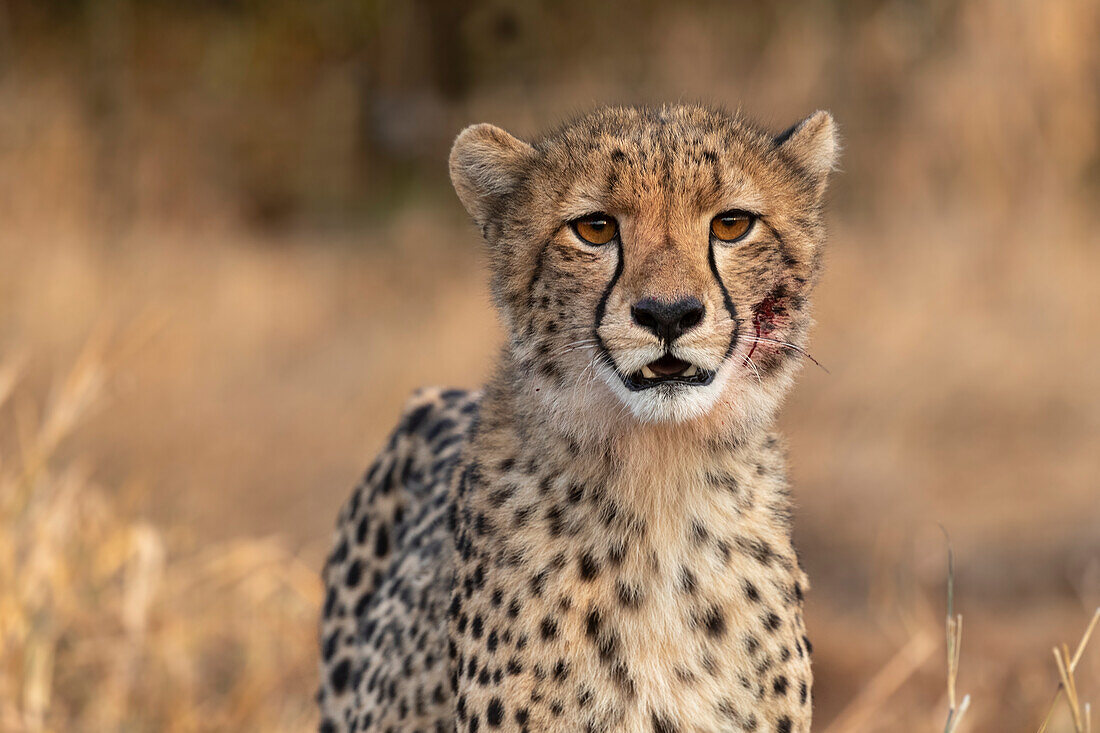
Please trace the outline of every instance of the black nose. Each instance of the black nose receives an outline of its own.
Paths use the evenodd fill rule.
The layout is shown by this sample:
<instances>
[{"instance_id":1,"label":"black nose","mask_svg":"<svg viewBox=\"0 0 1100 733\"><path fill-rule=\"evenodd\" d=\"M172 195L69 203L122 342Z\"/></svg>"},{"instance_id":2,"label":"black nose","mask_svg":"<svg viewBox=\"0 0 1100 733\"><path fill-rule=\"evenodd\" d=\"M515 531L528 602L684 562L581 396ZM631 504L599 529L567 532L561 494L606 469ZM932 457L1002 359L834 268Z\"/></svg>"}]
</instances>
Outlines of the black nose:
<instances>
[{"instance_id":1,"label":"black nose","mask_svg":"<svg viewBox=\"0 0 1100 733\"><path fill-rule=\"evenodd\" d=\"M670 343L684 333L697 325L702 321L705 311L703 304L696 297L687 297L673 302L663 301L647 296L634 304L631 309L632 316L635 322L653 333L666 343Z\"/></svg>"}]
</instances>

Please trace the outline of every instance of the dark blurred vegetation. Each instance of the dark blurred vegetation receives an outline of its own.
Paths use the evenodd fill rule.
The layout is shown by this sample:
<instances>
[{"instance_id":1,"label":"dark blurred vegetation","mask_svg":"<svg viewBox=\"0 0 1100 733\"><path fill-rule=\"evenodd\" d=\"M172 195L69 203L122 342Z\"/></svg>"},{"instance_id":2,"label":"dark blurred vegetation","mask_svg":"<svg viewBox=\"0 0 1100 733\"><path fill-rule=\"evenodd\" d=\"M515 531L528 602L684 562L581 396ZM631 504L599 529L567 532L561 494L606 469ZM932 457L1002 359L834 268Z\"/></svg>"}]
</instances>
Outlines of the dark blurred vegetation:
<instances>
[{"instance_id":1,"label":"dark blurred vegetation","mask_svg":"<svg viewBox=\"0 0 1100 733\"><path fill-rule=\"evenodd\" d=\"M868 0L816 2L345 1L0 0L0 730L299 730L312 719L313 614L320 596L316 576L338 506L385 437L407 393L425 383L473 387L483 380L500 340L473 231L446 181L446 150L463 125L489 120L524 137L597 104L699 101L739 108L777 131L819 107L835 113L846 147L830 190L828 268L816 299L814 353L831 371L806 371L780 420L790 439L798 543L813 583L806 616L816 650L815 718L826 733L943 729L943 525L957 550L957 607L966 617L959 691L973 694L968 730L1036 730L1057 683L1050 646L1075 641L1100 597L1100 206L1100 4L1094 0ZM1078 669L1083 699L1098 700L1100 655L1091 650ZM1063 710L1047 731L1073 730Z\"/></svg>"},{"instance_id":2,"label":"dark blurred vegetation","mask_svg":"<svg viewBox=\"0 0 1100 733\"><path fill-rule=\"evenodd\" d=\"M256 225L356 225L414 196L434 195L445 186L441 161L456 130L484 111L528 134L593 103L702 100L744 108L779 128L815 106L830 107L850 140L836 202L855 213L871 215L902 197L914 206L945 203L1005 212L1051 195L1093 202L1100 182L1096 11L1090 2L1055 2L1056 10L986 2L879 0L796 2L591 3L575 0L510 3L487 0L338 1L236 0L189 2L115 0L8 2L0 6L0 67L8 76L71 88L95 146L91 171L104 215L118 223L137 213L186 217L211 205Z\"/></svg>"}]
</instances>

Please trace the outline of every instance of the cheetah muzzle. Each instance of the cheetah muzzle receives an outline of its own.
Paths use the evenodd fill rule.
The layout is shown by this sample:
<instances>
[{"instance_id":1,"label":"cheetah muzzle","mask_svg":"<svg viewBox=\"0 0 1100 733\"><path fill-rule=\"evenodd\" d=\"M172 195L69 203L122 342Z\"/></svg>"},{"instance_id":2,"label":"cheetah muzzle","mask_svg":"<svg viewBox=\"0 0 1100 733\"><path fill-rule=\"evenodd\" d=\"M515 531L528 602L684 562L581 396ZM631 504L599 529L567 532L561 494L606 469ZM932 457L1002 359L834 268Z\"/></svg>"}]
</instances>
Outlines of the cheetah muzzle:
<instances>
[{"instance_id":1,"label":"cheetah muzzle","mask_svg":"<svg viewBox=\"0 0 1100 733\"><path fill-rule=\"evenodd\" d=\"M392 436L339 513L332 552L325 567L321 635L321 731L559 731L612 732L809 731L812 711L810 652L802 611L807 582L792 544L784 446L772 429L779 405L797 374L809 335L811 295L820 276L825 238L821 205L839 145L831 116L819 111L778 136L721 109L681 106L599 109L529 143L491 125L474 125L458 135L450 157L451 181L487 245L493 297L508 336L492 377L481 392L429 388L412 395Z\"/></svg>"}]
</instances>

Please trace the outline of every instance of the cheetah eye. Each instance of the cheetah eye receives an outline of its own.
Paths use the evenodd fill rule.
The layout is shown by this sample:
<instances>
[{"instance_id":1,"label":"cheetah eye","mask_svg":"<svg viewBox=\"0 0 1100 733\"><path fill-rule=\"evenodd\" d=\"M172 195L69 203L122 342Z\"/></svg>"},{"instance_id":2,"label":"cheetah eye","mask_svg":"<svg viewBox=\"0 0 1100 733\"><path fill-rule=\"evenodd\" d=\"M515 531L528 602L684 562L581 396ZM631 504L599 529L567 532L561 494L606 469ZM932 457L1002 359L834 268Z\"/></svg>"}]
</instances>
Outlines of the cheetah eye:
<instances>
[{"instance_id":1,"label":"cheetah eye","mask_svg":"<svg viewBox=\"0 0 1100 733\"><path fill-rule=\"evenodd\" d=\"M710 226L711 233L715 238L724 242L731 243L742 239L751 229L756 219L755 215L741 210L730 210L717 215L712 220Z\"/></svg>"},{"instance_id":2,"label":"cheetah eye","mask_svg":"<svg viewBox=\"0 0 1100 733\"><path fill-rule=\"evenodd\" d=\"M602 213L594 213L571 222L572 229L582 240L589 244L598 246L608 244L618 235L618 225L614 218Z\"/></svg>"}]
</instances>

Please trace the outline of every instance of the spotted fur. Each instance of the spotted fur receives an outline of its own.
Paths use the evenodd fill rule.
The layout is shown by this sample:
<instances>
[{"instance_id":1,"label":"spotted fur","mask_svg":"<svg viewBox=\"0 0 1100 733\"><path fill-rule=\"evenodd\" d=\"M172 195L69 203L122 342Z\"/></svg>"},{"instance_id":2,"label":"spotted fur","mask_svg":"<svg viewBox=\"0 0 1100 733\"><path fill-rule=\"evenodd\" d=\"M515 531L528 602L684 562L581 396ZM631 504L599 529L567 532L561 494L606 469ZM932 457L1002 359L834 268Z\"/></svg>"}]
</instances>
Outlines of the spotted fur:
<instances>
[{"instance_id":1,"label":"spotted fur","mask_svg":"<svg viewBox=\"0 0 1100 733\"><path fill-rule=\"evenodd\" d=\"M801 608L807 583L790 540L789 501L782 444L770 426L796 371L810 324L809 299L821 269L821 200L837 148L832 119L820 112L776 137L735 115L695 106L600 109L528 145L488 124L469 128L457 138L451 157L451 180L489 246L494 296L510 338L483 393L429 390L413 396L395 433L341 512L325 575L326 595L321 632L321 731L754 731L784 733L810 730L812 676ZM672 299L689 296L704 304L701 322L669 345L639 326L630 309L641 298ZM663 384L643 391L631 390L624 377L667 352L714 373L706 385ZM596 211L616 217L621 232L615 242L596 247L578 238L568 222ZM749 235L731 246L708 235L711 217L732 208L759 215Z\"/></svg>"}]
</instances>

